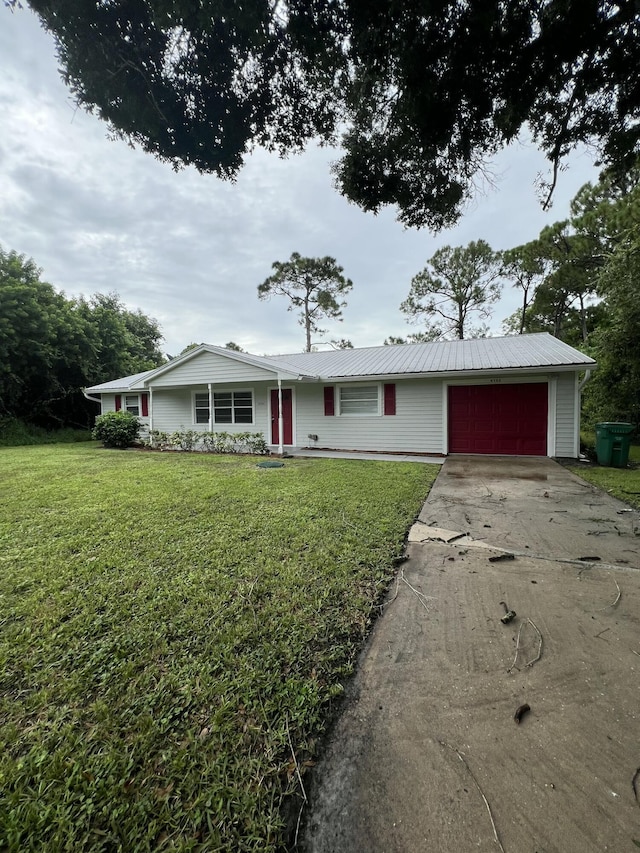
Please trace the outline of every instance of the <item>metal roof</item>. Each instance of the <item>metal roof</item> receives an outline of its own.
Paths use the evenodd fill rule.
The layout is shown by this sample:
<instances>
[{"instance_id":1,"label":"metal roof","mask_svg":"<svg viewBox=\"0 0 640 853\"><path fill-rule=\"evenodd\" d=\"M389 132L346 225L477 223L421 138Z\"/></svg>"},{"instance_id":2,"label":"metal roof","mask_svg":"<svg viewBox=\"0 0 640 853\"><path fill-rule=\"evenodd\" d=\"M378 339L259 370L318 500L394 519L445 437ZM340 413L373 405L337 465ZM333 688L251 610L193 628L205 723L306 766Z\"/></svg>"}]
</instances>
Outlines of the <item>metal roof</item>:
<instances>
[{"instance_id":1,"label":"metal roof","mask_svg":"<svg viewBox=\"0 0 640 853\"><path fill-rule=\"evenodd\" d=\"M292 355L271 356L268 360L290 370L326 378L344 378L366 376L416 375L526 368L583 367L595 367L594 360L547 333L503 337L399 345L305 353Z\"/></svg>"},{"instance_id":2,"label":"metal roof","mask_svg":"<svg viewBox=\"0 0 640 853\"><path fill-rule=\"evenodd\" d=\"M175 360L180 363L204 351L214 352L276 372L325 380L362 377L448 374L521 369L552 368L594 368L596 361L547 333L539 333L506 337L385 346L269 356L264 357L230 351L219 347L204 345ZM131 390L143 388L145 379L171 369L173 365L169 363L160 368L93 386L86 391L93 393L100 393Z\"/></svg>"},{"instance_id":3,"label":"metal roof","mask_svg":"<svg viewBox=\"0 0 640 853\"><path fill-rule=\"evenodd\" d=\"M113 391L125 391L140 387L145 378L155 371L151 370L99 384L86 389L87 393L107 393Z\"/></svg>"}]
</instances>

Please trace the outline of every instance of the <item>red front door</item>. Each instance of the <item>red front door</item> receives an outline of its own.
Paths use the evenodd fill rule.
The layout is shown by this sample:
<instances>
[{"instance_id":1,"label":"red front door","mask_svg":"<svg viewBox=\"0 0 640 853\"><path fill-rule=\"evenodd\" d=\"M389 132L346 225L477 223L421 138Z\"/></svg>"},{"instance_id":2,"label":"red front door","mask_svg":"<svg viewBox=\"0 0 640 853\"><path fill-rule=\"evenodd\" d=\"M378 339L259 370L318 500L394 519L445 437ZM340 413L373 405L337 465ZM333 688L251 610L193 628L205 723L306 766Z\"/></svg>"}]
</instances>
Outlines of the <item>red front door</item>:
<instances>
[{"instance_id":1,"label":"red front door","mask_svg":"<svg viewBox=\"0 0 640 853\"><path fill-rule=\"evenodd\" d=\"M283 413L283 445L293 445L292 404L292 388L281 390ZM271 443L277 445L280 443L279 434L279 400L278 389L271 390Z\"/></svg>"},{"instance_id":2,"label":"red front door","mask_svg":"<svg viewBox=\"0 0 640 853\"><path fill-rule=\"evenodd\" d=\"M449 386L449 453L503 454L508 455L547 455L548 389L547 383L525 383L519 384L468 386Z\"/></svg>"}]
</instances>

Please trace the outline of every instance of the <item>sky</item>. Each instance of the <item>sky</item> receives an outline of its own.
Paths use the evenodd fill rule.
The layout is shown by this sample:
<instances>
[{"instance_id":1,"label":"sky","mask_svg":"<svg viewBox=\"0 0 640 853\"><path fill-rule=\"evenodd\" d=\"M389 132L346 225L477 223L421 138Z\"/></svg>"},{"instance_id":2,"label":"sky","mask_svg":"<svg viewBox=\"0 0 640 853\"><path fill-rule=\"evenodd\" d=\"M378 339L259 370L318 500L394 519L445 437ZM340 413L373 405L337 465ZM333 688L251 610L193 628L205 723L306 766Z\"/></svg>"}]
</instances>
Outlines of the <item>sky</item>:
<instances>
[{"instance_id":1,"label":"sky","mask_svg":"<svg viewBox=\"0 0 640 853\"><path fill-rule=\"evenodd\" d=\"M164 337L162 351L175 356L192 342L223 345L231 340L256 355L299 352L304 349L304 332L282 296L260 302L256 287L270 275L273 261L286 261L294 251L309 257L333 256L353 283L341 321L326 321L327 334L316 338L322 350L330 339L348 338L357 347L381 345L389 335L405 337L421 327L408 324L398 307L408 294L412 279L438 248L484 239L497 251L533 240L544 226L568 217L570 201L583 184L598 177L588 152L574 153L560 179L551 211L543 213L534 186L538 174L548 178L548 163L535 148L519 143L499 155L491 166L494 186L483 186L456 226L434 235L426 230L404 229L391 207L374 216L345 201L332 186L330 167L338 152L313 146L302 154L283 159L258 149L249 157L235 184L187 168L178 172L122 141L110 140L106 123L76 107L59 74L53 41L27 7L13 12L0 2L0 247L31 257L42 270L41 277L69 298L116 291L127 308L157 319ZM507 286L489 324L491 334L502 334L502 321L519 306L518 290Z\"/></svg>"}]
</instances>

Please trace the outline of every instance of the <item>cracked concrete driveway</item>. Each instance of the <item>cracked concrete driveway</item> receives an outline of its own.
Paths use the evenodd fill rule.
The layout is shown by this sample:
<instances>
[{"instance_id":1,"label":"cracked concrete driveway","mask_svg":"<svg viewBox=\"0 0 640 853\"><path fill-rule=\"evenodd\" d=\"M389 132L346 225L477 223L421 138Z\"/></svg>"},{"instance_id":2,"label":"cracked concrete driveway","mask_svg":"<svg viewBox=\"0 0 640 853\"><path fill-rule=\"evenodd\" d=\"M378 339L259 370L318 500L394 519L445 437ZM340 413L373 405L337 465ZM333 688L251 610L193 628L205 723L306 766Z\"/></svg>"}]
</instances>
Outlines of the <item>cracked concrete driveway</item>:
<instances>
[{"instance_id":1,"label":"cracked concrete driveway","mask_svg":"<svg viewBox=\"0 0 640 853\"><path fill-rule=\"evenodd\" d=\"M640 846L640 634L640 514L584 482L551 460L471 457L447 458L411 535L408 556L369 641L322 760L315 769L302 845L309 853L495 851L510 853L581 853L637 850ZM518 614L508 625L501 622L503 600ZM518 725L513 714L524 704L531 706Z\"/></svg>"}]
</instances>

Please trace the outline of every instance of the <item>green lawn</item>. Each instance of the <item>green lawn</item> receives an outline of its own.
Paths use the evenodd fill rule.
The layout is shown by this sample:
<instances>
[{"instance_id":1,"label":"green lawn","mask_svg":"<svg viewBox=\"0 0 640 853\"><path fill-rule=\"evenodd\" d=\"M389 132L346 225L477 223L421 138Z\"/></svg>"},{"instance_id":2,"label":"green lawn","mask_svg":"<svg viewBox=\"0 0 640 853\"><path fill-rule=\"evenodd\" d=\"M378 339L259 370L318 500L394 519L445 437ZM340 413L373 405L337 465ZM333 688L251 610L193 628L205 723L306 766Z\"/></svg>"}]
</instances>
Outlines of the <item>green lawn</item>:
<instances>
[{"instance_id":1,"label":"green lawn","mask_svg":"<svg viewBox=\"0 0 640 853\"><path fill-rule=\"evenodd\" d=\"M430 465L340 460L287 460L284 469L258 469L254 458L102 450L93 444L1 449L0 457L0 849L14 851L277 851L296 822L302 803L295 762L303 773L318 753L317 742L371 622L373 608L391 578L393 562L439 468Z\"/></svg>"},{"instance_id":2,"label":"green lawn","mask_svg":"<svg viewBox=\"0 0 640 853\"><path fill-rule=\"evenodd\" d=\"M596 462L588 466L569 466L573 472L585 480L601 488L627 503L640 509L640 467L620 469L599 466Z\"/></svg>"},{"instance_id":3,"label":"green lawn","mask_svg":"<svg viewBox=\"0 0 640 853\"><path fill-rule=\"evenodd\" d=\"M595 461L590 465L570 466L577 475L610 493L616 497L640 509L640 445L635 441L629 448L629 462L631 467L622 469L599 466ZM583 432L581 438L583 442L591 448L595 448L595 432Z\"/></svg>"}]
</instances>

